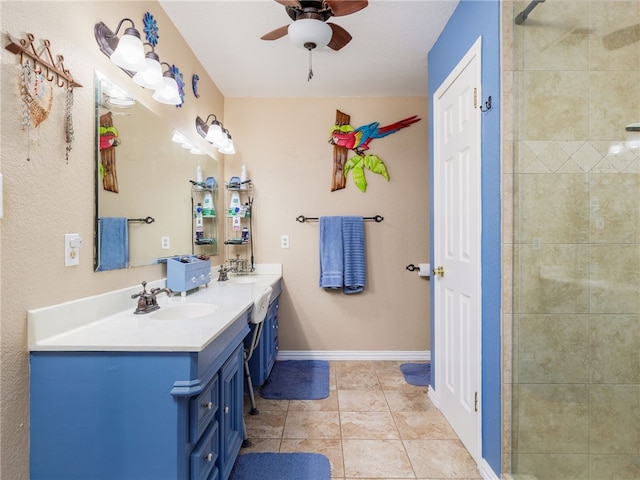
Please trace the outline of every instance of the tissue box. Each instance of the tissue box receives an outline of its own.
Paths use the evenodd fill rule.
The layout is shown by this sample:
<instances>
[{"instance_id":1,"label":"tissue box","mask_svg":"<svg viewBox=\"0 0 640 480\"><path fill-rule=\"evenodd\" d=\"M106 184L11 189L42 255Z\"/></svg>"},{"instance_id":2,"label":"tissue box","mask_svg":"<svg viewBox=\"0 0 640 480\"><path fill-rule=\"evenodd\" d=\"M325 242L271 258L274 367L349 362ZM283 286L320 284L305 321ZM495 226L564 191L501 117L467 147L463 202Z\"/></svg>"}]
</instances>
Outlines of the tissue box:
<instances>
[{"instance_id":1,"label":"tissue box","mask_svg":"<svg viewBox=\"0 0 640 480\"><path fill-rule=\"evenodd\" d=\"M207 285L211 280L211 267L210 260L202 260L194 256L186 257L172 257L167 259L167 287L176 292L185 292L197 288L202 285Z\"/></svg>"}]
</instances>

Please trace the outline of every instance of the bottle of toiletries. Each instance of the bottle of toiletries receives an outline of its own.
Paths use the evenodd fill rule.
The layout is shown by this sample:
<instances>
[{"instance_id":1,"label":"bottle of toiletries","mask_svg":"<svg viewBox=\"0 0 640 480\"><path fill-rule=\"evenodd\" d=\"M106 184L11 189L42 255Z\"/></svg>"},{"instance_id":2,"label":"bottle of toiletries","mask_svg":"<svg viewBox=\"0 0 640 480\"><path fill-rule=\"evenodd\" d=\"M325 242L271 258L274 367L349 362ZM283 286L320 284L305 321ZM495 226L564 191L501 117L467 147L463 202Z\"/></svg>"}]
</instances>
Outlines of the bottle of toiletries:
<instances>
[{"instance_id":1,"label":"bottle of toiletries","mask_svg":"<svg viewBox=\"0 0 640 480\"><path fill-rule=\"evenodd\" d=\"M215 214L213 203L213 199L212 195L210 191L206 191L204 194L202 210L202 215L205 217L213 217Z\"/></svg>"},{"instance_id":2,"label":"bottle of toiletries","mask_svg":"<svg viewBox=\"0 0 640 480\"><path fill-rule=\"evenodd\" d=\"M242 165L240 179L241 186L240 187L242 190L247 189L247 184L245 183L247 180L247 173L245 165Z\"/></svg>"},{"instance_id":3,"label":"bottle of toiletries","mask_svg":"<svg viewBox=\"0 0 640 480\"><path fill-rule=\"evenodd\" d=\"M195 208L195 242L198 243L203 239L204 233L203 221L202 210L202 206L199 202Z\"/></svg>"},{"instance_id":4,"label":"bottle of toiletries","mask_svg":"<svg viewBox=\"0 0 640 480\"><path fill-rule=\"evenodd\" d=\"M233 192L231 196L229 211L229 216L238 216L240 212L242 207L239 193L237 192Z\"/></svg>"},{"instance_id":5,"label":"bottle of toiletries","mask_svg":"<svg viewBox=\"0 0 640 480\"><path fill-rule=\"evenodd\" d=\"M196 177L197 189L201 189L202 188L203 178L203 173L200 164L198 164L196 173Z\"/></svg>"},{"instance_id":6,"label":"bottle of toiletries","mask_svg":"<svg viewBox=\"0 0 640 480\"><path fill-rule=\"evenodd\" d=\"M248 243L249 237L249 231L248 227L243 227L242 230L241 237L242 243Z\"/></svg>"}]
</instances>

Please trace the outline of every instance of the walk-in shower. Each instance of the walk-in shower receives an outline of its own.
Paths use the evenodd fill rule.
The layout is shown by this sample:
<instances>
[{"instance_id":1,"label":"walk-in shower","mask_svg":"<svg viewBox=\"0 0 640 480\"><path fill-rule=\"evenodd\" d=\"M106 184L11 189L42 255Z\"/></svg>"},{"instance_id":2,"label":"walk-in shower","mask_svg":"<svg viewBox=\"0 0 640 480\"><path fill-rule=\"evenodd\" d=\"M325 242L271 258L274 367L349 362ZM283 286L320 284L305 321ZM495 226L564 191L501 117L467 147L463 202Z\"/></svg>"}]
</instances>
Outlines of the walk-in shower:
<instances>
[{"instance_id":1,"label":"walk-in shower","mask_svg":"<svg viewBox=\"0 0 640 480\"><path fill-rule=\"evenodd\" d=\"M512 370L509 460L512 477L519 480L640 480L640 140L631 141L629 135L639 134L640 110L640 0L548 0L538 9L539 1L513 3L514 88L513 169L513 262L511 342Z\"/></svg>"},{"instance_id":2,"label":"walk-in shower","mask_svg":"<svg viewBox=\"0 0 640 480\"><path fill-rule=\"evenodd\" d=\"M534 8L540 3L546 2L544 1L546 0L532 0L515 18L515 23L519 25L523 24L523 23Z\"/></svg>"}]
</instances>

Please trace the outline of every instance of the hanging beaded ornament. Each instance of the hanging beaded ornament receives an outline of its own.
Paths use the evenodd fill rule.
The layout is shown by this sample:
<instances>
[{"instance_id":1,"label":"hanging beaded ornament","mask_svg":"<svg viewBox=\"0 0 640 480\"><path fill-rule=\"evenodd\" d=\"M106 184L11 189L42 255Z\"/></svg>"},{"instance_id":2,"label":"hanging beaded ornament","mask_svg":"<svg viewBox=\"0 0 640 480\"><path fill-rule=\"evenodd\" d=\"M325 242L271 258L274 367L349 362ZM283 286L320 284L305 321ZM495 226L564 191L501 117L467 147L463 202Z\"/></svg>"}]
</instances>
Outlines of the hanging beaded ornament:
<instances>
[{"instance_id":1,"label":"hanging beaded ornament","mask_svg":"<svg viewBox=\"0 0 640 480\"><path fill-rule=\"evenodd\" d=\"M53 99L53 89L49 82L40 70L32 72L29 63L25 61L21 71L19 84L20 94L23 104L23 115L22 120L23 128L27 127L26 123L30 120L33 127L37 127L47 119L52 107Z\"/></svg>"},{"instance_id":2,"label":"hanging beaded ornament","mask_svg":"<svg viewBox=\"0 0 640 480\"><path fill-rule=\"evenodd\" d=\"M74 134L72 113L73 101L74 100L73 93L73 87L68 87L66 92L65 113L65 132L66 154L66 159L67 165L69 162L69 154L72 148L72 144L75 139Z\"/></svg>"}]
</instances>

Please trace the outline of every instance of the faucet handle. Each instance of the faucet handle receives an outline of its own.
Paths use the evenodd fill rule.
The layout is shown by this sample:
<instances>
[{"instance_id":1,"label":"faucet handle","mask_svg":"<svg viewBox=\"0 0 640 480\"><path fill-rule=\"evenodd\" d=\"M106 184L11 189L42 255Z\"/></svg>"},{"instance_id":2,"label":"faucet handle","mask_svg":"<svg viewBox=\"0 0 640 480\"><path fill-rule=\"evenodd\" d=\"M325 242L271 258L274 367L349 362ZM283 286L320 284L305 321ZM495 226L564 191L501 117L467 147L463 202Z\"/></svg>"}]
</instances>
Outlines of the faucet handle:
<instances>
[{"instance_id":1,"label":"faucet handle","mask_svg":"<svg viewBox=\"0 0 640 480\"><path fill-rule=\"evenodd\" d=\"M142 285L143 289L141 292L134 294L131 295L131 298L134 299L142 296L146 296L147 295L146 288L147 283L146 281L142 281Z\"/></svg>"}]
</instances>

